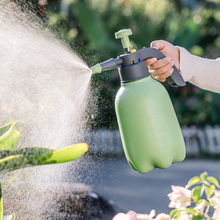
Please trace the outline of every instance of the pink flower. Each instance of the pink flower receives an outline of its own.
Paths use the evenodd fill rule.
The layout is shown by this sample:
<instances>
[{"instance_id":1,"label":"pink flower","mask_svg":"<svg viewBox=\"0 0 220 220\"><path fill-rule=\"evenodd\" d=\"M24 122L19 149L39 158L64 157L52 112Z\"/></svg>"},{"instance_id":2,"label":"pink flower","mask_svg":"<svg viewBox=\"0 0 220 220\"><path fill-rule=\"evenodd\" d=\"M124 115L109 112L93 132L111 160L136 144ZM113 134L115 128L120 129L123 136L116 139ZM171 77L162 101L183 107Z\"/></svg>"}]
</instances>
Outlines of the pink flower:
<instances>
[{"instance_id":1,"label":"pink flower","mask_svg":"<svg viewBox=\"0 0 220 220\"><path fill-rule=\"evenodd\" d=\"M130 220L130 218L127 214L123 213L118 213L118 214L114 216L112 220Z\"/></svg>"},{"instance_id":2,"label":"pink flower","mask_svg":"<svg viewBox=\"0 0 220 220\"><path fill-rule=\"evenodd\" d=\"M123 213L119 213L115 216L114 217L112 220L137 220L136 215L137 217L137 213L131 210L128 212L126 213L128 214Z\"/></svg>"},{"instance_id":3,"label":"pink flower","mask_svg":"<svg viewBox=\"0 0 220 220\"><path fill-rule=\"evenodd\" d=\"M220 209L220 190L215 190L214 193L214 195L210 200L213 204L215 208L216 208Z\"/></svg>"},{"instance_id":4,"label":"pink flower","mask_svg":"<svg viewBox=\"0 0 220 220\"><path fill-rule=\"evenodd\" d=\"M192 220L192 219L188 214L184 214L180 216L178 220Z\"/></svg>"},{"instance_id":5,"label":"pink flower","mask_svg":"<svg viewBox=\"0 0 220 220\"><path fill-rule=\"evenodd\" d=\"M153 220L153 217L156 215L155 210L151 210L150 214L137 214L137 220Z\"/></svg>"},{"instance_id":6,"label":"pink flower","mask_svg":"<svg viewBox=\"0 0 220 220\"><path fill-rule=\"evenodd\" d=\"M203 200L200 204L195 207L194 209L199 211L201 213L199 214L204 214L204 209L206 206L206 200Z\"/></svg>"},{"instance_id":7,"label":"pink flower","mask_svg":"<svg viewBox=\"0 0 220 220\"><path fill-rule=\"evenodd\" d=\"M130 220L136 220L137 219L136 216L137 218L137 213L131 210L127 212L128 217L129 215Z\"/></svg>"},{"instance_id":8,"label":"pink flower","mask_svg":"<svg viewBox=\"0 0 220 220\"><path fill-rule=\"evenodd\" d=\"M183 187L178 186L174 186L172 185L171 187L173 191L172 193L168 194L168 196L171 201L169 205L170 208L176 208L180 209L181 208L185 208L191 205L191 191Z\"/></svg>"},{"instance_id":9,"label":"pink flower","mask_svg":"<svg viewBox=\"0 0 220 220\"><path fill-rule=\"evenodd\" d=\"M39 5L46 5L47 4L47 0L39 0Z\"/></svg>"},{"instance_id":10,"label":"pink flower","mask_svg":"<svg viewBox=\"0 0 220 220\"><path fill-rule=\"evenodd\" d=\"M158 214L156 218L156 220L170 220L171 219L169 215L162 213L160 214Z\"/></svg>"},{"instance_id":11,"label":"pink flower","mask_svg":"<svg viewBox=\"0 0 220 220\"><path fill-rule=\"evenodd\" d=\"M215 212L213 214L212 219L217 220L219 220L220 218L220 209L215 209Z\"/></svg>"},{"instance_id":12,"label":"pink flower","mask_svg":"<svg viewBox=\"0 0 220 220\"><path fill-rule=\"evenodd\" d=\"M130 210L129 212L125 214L126 213L118 213L118 214L114 216L112 220L153 220L153 218L155 215L155 210L151 210L150 214L149 215L147 214L138 214L135 212ZM163 220L162 218L161 220ZM166 220L165 218L164 220Z\"/></svg>"},{"instance_id":13,"label":"pink flower","mask_svg":"<svg viewBox=\"0 0 220 220\"><path fill-rule=\"evenodd\" d=\"M210 199L209 199L210 201L214 206L215 211L214 212L212 218L217 220L220 219L220 190L215 190L214 192L214 196Z\"/></svg>"}]
</instances>

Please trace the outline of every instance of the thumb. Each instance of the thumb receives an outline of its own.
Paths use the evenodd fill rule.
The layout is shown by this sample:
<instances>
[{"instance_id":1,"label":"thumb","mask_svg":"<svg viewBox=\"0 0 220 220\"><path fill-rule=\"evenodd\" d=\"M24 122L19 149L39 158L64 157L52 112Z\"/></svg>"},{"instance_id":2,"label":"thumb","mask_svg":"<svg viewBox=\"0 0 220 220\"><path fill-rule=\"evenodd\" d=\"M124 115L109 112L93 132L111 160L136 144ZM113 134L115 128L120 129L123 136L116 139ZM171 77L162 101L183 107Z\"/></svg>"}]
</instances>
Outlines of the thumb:
<instances>
[{"instance_id":1,"label":"thumb","mask_svg":"<svg viewBox=\"0 0 220 220\"><path fill-rule=\"evenodd\" d=\"M151 42L150 46L153 48L160 50L162 50L163 49L165 45L165 41L161 40L158 40Z\"/></svg>"}]
</instances>

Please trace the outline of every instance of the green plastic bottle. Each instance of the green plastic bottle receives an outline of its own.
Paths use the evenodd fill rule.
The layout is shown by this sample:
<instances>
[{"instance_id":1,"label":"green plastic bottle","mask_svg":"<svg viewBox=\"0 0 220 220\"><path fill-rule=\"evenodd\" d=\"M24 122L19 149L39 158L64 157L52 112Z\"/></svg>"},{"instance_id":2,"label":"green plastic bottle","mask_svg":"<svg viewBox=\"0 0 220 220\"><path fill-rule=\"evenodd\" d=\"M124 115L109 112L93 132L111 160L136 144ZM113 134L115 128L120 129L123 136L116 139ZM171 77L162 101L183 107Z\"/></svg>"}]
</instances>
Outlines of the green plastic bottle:
<instances>
[{"instance_id":1,"label":"green plastic bottle","mask_svg":"<svg viewBox=\"0 0 220 220\"><path fill-rule=\"evenodd\" d=\"M130 50L130 43L128 37L131 33L130 29L116 32L116 39L120 38L126 53L115 59L112 58L91 68L93 73L112 68L118 68L121 81L121 86L116 96L115 103L116 114L122 141L124 151L129 164L133 169L142 173L146 173L156 168L167 169L171 164L184 160L186 154L184 141L180 127L171 101L167 91L163 85L151 77L144 60L148 58L155 57L159 59L165 57L160 51L153 48L144 48L138 51ZM170 85L175 86L184 86L185 83L175 66L173 66L174 70L173 74L167 79Z\"/></svg>"},{"instance_id":2,"label":"green plastic bottle","mask_svg":"<svg viewBox=\"0 0 220 220\"><path fill-rule=\"evenodd\" d=\"M164 169L169 167L173 163L182 161L185 157L185 146L180 127L169 96L163 85L149 76L148 77L128 83L122 83L115 100L115 108L123 146L126 157L131 167L141 173L146 173L156 168L160 168Z\"/></svg>"}]
</instances>

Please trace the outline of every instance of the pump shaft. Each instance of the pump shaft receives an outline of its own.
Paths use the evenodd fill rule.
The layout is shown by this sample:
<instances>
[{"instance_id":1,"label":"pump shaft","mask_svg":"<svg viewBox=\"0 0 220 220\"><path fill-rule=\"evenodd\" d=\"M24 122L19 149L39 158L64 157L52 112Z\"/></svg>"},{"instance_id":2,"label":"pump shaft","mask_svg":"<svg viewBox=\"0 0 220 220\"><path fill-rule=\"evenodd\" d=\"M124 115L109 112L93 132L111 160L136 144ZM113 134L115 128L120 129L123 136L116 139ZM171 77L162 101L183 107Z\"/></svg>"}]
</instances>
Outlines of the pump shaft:
<instances>
[{"instance_id":1,"label":"pump shaft","mask_svg":"<svg viewBox=\"0 0 220 220\"><path fill-rule=\"evenodd\" d=\"M101 73L102 71L109 70L121 67L121 66L123 62L124 61L120 58L115 58L117 59L112 58L110 59L105 61L92 67L91 68L93 74L97 73Z\"/></svg>"}]
</instances>

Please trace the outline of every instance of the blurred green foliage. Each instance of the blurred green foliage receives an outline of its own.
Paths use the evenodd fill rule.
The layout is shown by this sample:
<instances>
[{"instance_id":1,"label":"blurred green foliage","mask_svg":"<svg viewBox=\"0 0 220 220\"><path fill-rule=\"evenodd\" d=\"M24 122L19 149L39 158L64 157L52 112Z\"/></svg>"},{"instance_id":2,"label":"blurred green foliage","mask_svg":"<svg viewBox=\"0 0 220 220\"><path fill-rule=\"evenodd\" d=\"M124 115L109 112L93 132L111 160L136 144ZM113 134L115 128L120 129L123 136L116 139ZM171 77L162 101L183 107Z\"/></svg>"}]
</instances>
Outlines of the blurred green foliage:
<instances>
[{"instance_id":1,"label":"blurred green foliage","mask_svg":"<svg viewBox=\"0 0 220 220\"><path fill-rule=\"evenodd\" d=\"M50 9L49 16L49 26L58 33L59 37L64 40L87 62L89 66L105 60L123 53L122 47L120 41L114 39L114 33L123 28L132 28L133 35L130 37L133 48L139 49L144 46L148 47L153 40L160 39L164 39L176 45L182 46L189 50L193 54L210 58L216 58L220 56L220 3L215 0L148 0L146 1L136 0L65 0L68 5L66 12L55 12ZM175 108L181 125L189 125L193 124L201 127L207 124L215 125L220 123L220 106L219 95L208 91L202 90L190 84L182 88L172 88L165 84L169 92ZM95 94L98 111L91 110L89 124L94 128L106 127L114 129L117 125L114 107L114 97L120 85L119 78L116 70L115 71L94 75L92 81L92 88Z\"/></svg>"}]
</instances>

